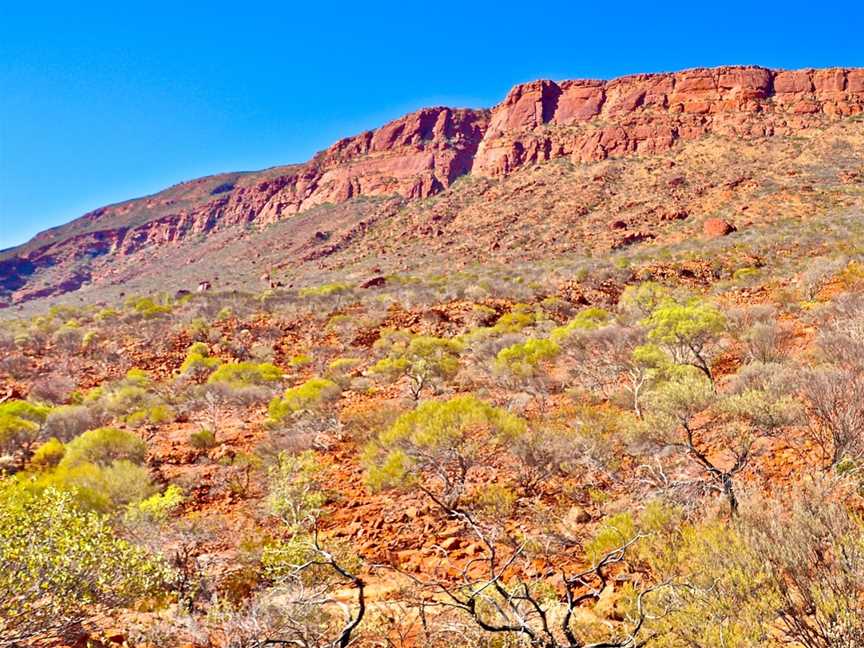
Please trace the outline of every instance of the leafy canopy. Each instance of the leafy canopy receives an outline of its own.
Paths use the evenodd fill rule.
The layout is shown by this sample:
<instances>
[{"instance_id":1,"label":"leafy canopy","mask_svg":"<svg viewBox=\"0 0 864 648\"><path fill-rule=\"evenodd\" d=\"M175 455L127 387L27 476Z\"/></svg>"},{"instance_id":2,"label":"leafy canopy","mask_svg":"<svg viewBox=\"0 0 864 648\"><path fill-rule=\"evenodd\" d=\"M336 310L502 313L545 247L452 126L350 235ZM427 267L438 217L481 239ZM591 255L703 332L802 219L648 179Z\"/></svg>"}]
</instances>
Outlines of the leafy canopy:
<instances>
[{"instance_id":1,"label":"leafy canopy","mask_svg":"<svg viewBox=\"0 0 864 648\"><path fill-rule=\"evenodd\" d=\"M143 550L115 536L105 516L78 510L69 494L50 489L39 493L23 491L8 482L0 482L0 636L6 646L32 639L50 639L86 617L92 605L122 606L132 604L136 599L158 593L170 576L166 567Z\"/></svg>"}]
</instances>

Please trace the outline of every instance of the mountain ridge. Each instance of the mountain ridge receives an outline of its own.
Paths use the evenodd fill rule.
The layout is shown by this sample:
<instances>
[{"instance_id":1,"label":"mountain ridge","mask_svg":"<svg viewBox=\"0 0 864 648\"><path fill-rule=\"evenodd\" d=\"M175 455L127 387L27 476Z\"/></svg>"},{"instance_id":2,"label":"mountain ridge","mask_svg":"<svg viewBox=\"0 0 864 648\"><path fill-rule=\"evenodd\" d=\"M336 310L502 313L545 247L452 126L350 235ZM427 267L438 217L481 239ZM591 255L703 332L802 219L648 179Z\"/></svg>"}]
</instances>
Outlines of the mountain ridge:
<instances>
[{"instance_id":1,"label":"mountain ridge","mask_svg":"<svg viewBox=\"0 0 864 648\"><path fill-rule=\"evenodd\" d=\"M155 247L179 245L198 236L289 220L296 215L361 198L408 204L440 194L465 175L496 182L530 166L563 158L578 166L626 156L657 156L680 144L713 135L741 140L791 136L864 113L864 69L844 68L773 70L756 66L727 66L666 73L629 75L610 80L535 81L514 86L501 103L490 109L423 108L370 131L341 139L306 162L254 172L229 172L183 182L155 194L96 209L69 223L41 233L23 245L0 253L0 306L66 293L101 278L92 268L108 259L131 257ZM328 229L325 216L320 230Z\"/></svg>"}]
</instances>

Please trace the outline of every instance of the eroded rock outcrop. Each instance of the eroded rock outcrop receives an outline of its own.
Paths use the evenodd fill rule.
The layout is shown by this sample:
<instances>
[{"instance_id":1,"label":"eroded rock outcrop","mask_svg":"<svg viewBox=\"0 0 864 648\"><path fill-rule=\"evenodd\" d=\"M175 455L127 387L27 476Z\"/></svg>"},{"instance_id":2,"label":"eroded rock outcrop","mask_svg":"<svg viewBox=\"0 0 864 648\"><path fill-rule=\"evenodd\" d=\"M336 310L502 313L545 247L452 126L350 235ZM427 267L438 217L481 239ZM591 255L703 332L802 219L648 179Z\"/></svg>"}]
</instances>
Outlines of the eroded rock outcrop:
<instances>
[{"instance_id":1,"label":"eroded rock outcrop","mask_svg":"<svg viewBox=\"0 0 864 648\"><path fill-rule=\"evenodd\" d=\"M665 74L635 75L608 81L579 80L561 82L537 81L515 87L503 102L493 109L489 125L474 162L472 173L490 177L505 176L521 166L560 157L569 157L575 162L588 162L631 154L651 155L667 150L679 140L693 140L712 133L733 137L757 137L791 134L829 120L864 112L864 69L842 69L775 71L757 67L726 67Z\"/></svg>"},{"instance_id":2,"label":"eroded rock outcrop","mask_svg":"<svg viewBox=\"0 0 864 648\"><path fill-rule=\"evenodd\" d=\"M44 232L22 247L0 254L0 303L18 302L73 290L92 279L87 265L94 259L114 255L128 256L153 246L175 245L215 231L239 227L252 222L268 224L328 203L343 203L355 197L398 196L406 200L426 198L450 186L459 177L469 173L490 178L503 177L524 166L562 157L579 164L628 155L650 155L665 152L678 143L711 135L748 139L792 134L864 112L864 69L776 71L758 67L724 67L665 74L640 74L609 80L534 81L514 87L503 102L490 111L439 107L417 111L372 131L341 140L306 163L252 174L232 174L190 181L149 197L94 210L66 226ZM630 233L620 239L622 245L640 241ZM50 268L50 282L33 281Z\"/></svg>"}]
</instances>

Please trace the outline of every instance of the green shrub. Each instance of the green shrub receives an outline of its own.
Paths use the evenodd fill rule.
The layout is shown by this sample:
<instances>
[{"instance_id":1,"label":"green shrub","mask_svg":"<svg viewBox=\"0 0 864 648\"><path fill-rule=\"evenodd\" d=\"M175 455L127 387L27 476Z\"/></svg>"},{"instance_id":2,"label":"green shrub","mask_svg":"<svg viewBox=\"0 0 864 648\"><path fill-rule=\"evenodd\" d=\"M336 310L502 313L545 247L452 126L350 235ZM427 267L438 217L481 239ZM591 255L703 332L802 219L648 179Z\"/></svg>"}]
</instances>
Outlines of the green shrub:
<instances>
[{"instance_id":1,"label":"green shrub","mask_svg":"<svg viewBox=\"0 0 864 648\"><path fill-rule=\"evenodd\" d=\"M529 311L527 305L520 305L516 304L510 313L506 313L499 317L493 328L496 334L512 333L516 333L521 331L525 328L534 324L537 318L535 314Z\"/></svg>"},{"instance_id":2,"label":"green shrub","mask_svg":"<svg viewBox=\"0 0 864 648\"><path fill-rule=\"evenodd\" d=\"M205 373L216 368L220 365L220 360L210 356L209 346L202 342L195 342L188 348L186 357L181 365L180 370L180 374L199 373Z\"/></svg>"},{"instance_id":3,"label":"green shrub","mask_svg":"<svg viewBox=\"0 0 864 648\"><path fill-rule=\"evenodd\" d=\"M509 517L513 512L517 498L516 494L513 490L506 486L501 484L489 484L482 487L472 495L472 503L486 514L501 518Z\"/></svg>"},{"instance_id":4,"label":"green shrub","mask_svg":"<svg viewBox=\"0 0 864 648\"><path fill-rule=\"evenodd\" d=\"M37 448L30 461L30 465L37 470L43 470L53 468L57 466L65 455L65 446L60 440L52 437Z\"/></svg>"},{"instance_id":5,"label":"green shrub","mask_svg":"<svg viewBox=\"0 0 864 648\"><path fill-rule=\"evenodd\" d=\"M592 564L596 564L603 556L633 539L636 535L636 526L631 513L621 513L604 520L595 532L593 538L584 545L585 552Z\"/></svg>"},{"instance_id":6,"label":"green shrub","mask_svg":"<svg viewBox=\"0 0 864 648\"><path fill-rule=\"evenodd\" d=\"M161 493L156 493L129 506L126 513L126 522L162 522L185 501L182 488L172 483Z\"/></svg>"},{"instance_id":7,"label":"green shrub","mask_svg":"<svg viewBox=\"0 0 864 648\"><path fill-rule=\"evenodd\" d=\"M135 411L125 417L124 419L126 423L134 427L146 424L157 425L175 420L175 412L165 404L157 403Z\"/></svg>"},{"instance_id":8,"label":"green shrub","mask_svg":"<svg viewBox=\"0 0 864 648\"><path fill-rule=\"evenodd\" d=\"M512 345L499 351L496 357L496 368L502 371L508 372L514 376L525 377L533 376L538 370L542 363L556 357L560 352L560 346L552 340L531 338L524 342Z\"/></svg>"},{"instance_id":9,"label":"green shrub","mask_svg":"<svg viewBox=\"0 0 864 648\"><path fill-rule=\"evenodd\" d=\"M290 366L294 368L298 368L312 363L313 359L311 355L304 353L292 356L289 360Z\"/></svg>"},{"instance_id":10,"label":"green shrub","mask_svg":"<svg viewBox=\"0 0 864 648\"><path fill-rule=\"evenodd\" d=\"M3 643L9 646L58 639L63 631L89 617L94 607L107 606L117 608L130 605L139 599L160 593L171 576L166 567L143 550L116 536L107 518L97 514L83 512L76 508L70 495L51 489L36 493L22 489L14 482L0 483L0 625Z\"/></svg>"},{"instance_id":11,"label":"green shrub","mask_svg":"<svg viewBox=\"0 0 864 648\"><path fill-rule=\"evenodd\" d=\"M209 429L204 429L190 433L190 444L195 448L201 450L209 449L215 446L216 444L215 434Z\"/></svg>"},{"instance_id":12,"label":"green shrub","mask_svg":"<svg viewBox=\"0 0 864 648\"><path fill-rule=\"evenodd\" d=\"M125 460L139 464L145 460L147 448L143 440L134 434L113 428L99 428L84 433L67 444L65 455L61 463L61 467L70 468L83 463L90 463L106 466L114 461Z\"/></svg>"},{"instance_id":13,"label":"green shrub","mask_svg":"<svg viewBox=\"0 0 864 648\"><path fill-rule=\"evenodd\" d=\"M611 316L606 310L598 307L588 307L579 312L573 319L564 326L555 328L552 332L551 339L556 342L560 343L574 333L578 331L595 330L609 323Z\"/></svg>"},{"instance_id":14,"label":"green shrub","mask_svg":"<svg viewBox=\"0 0 864 648\"><path fill-rule=\"evenodd\" d=\"M46 420L51 408L21 400L12 400L0 405L0 453L15 453L23 451L26 455L32 445L39 440L39 433Z\"/></svg>"},{"instance_id":15,"label":"green shrub","mask_svg":"<svg viewBox=\"0 0 864 648\"><path fill-rule=\"evenodd\" d=\"M171 313L172 307L166 304L158 304L150 297L142 297L140 298L131 300L129 304L133 311L145 319L149 319Z\"/></svg>"},{"instance_id":16,"label":"green shrub","mask_svg":"<svg viewBox=\"0 0 864 648\"><path fill-rule=\"evenodd\" d=\"M222 364L214 371L208 379L208 383L224 383L232 387L238 388L255 385L262 385L279 381L283 378L283 371L271 363L237 362Z\"/></svg>"},{"instance_id":17,"label":"green shrub","mask_svg":"<svg viewBox=\"0 0 864 648\"><path fill-rule=\"evenodd\" d=\"M301 289L299 292L299 297L326 297L342 295L350 291L351 287L350 285L343 283L330 283L314 287L309 287Z\"/></svg>"},{"instance_id":18,"label":"green shrub","mask_svg":"<svg viewBox=\"0 0 864 648\"><path fill-rule=\"evenodd\" d=\"M4 403L0 404L0 418L5 417L14 417L30 421L40 425L44 424L51 409L49 406L31 403L27 401L19 400L11 400Z\"/></svg>"},{"instance_id":19,"label":"green shrub","mask_svg":"<svg viewBox=\"0 0 864 648\"><path fill-rule=\"evenodd\" d=\"M341 390L338 384L325 378L316 377L310 379L299 385L288 389L282 398L274 398L270 403L268 409L270 417L273 421L279 421L292 414L299 411L313 409L340 396Z\"/></svg>"}]
</instances>

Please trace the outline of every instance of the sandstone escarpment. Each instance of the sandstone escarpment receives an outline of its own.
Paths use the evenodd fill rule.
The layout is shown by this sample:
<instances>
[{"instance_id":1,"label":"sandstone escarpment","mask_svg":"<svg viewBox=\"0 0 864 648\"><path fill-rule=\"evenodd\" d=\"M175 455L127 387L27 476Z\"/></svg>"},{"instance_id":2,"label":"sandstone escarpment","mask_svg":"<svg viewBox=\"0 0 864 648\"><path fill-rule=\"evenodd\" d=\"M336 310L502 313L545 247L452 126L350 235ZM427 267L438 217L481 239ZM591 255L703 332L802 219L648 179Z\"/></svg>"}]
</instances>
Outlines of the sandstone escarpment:
<instances>
[{"instance_id":1,"label":"sandstone escarpment","mask_svg":"<svg viewBox=\"0 0 864 648\"><path fill-rule=\"evenodd\" d=\"M651 155L667 150L679 140L692 140L711 134L746 138L793 134L801 130L864 111L864 69L774 71L757 67L725 67L666 74L635 75L608 81L578 80L559 83L543 80L516 86L502 103L493 109L489 127L478 151L472 173L489 177L504 176L523 165L567 156L578 164L631 154Z\"/></svg>"},{"instance_id":2,"label":"sandstone escarpment","mask_svg":"<svg viewBox=\"0 0 864 648\"><path fill-rule=\"evenodd\" d=\"M335 143L307 163L244 174L226 174L190 181L148 197L100 208L62 227L44 232L22 247L0 254L0 305L75 290L84 283L101 279L89 271L96 261L104 267L106 259L134 257L144 250L190 244L213 232L232 232L251 223L265 225L290 219L313 208L342 203L361 197L396 197L404 202L428 197L447 189L456 179L467 174L494 179L510 175L521 168L557 158L568 158L576 165L632 155L649 156L665 152L680 143L712 135L747 140L776 136L790 136L864 113L864 69L777 71L756 67L727 67L662 74L634 75L611 80L536 81L514 87L502 103L490 110L431 108L417 111L382 127ZM429 231L438 232L441 224L432 224Z\"/></svg>"}]
</instances>

